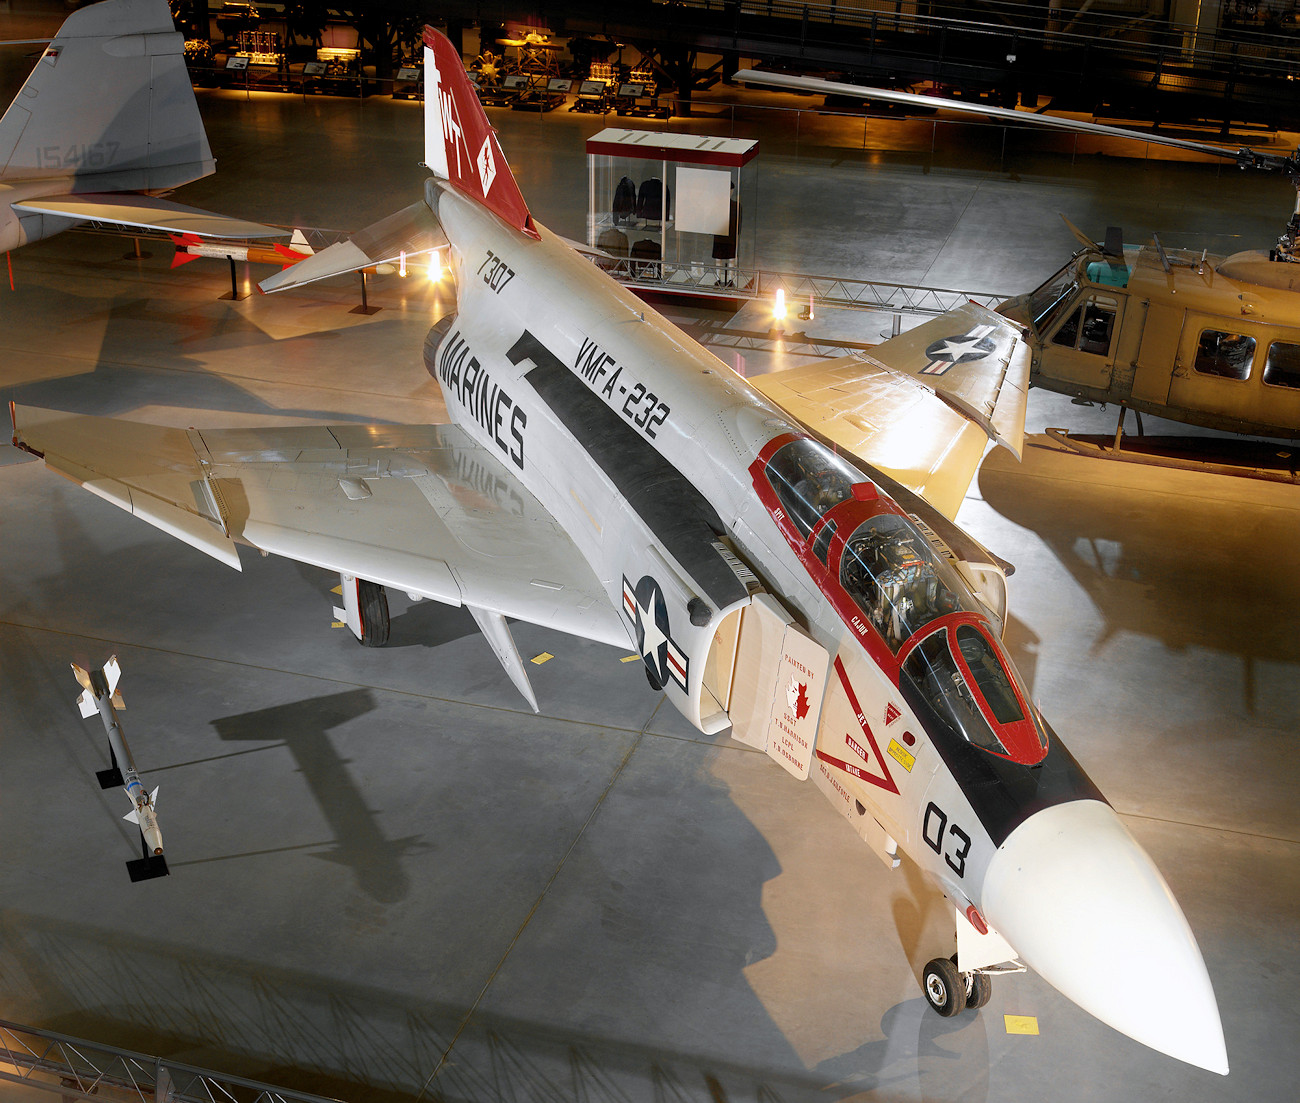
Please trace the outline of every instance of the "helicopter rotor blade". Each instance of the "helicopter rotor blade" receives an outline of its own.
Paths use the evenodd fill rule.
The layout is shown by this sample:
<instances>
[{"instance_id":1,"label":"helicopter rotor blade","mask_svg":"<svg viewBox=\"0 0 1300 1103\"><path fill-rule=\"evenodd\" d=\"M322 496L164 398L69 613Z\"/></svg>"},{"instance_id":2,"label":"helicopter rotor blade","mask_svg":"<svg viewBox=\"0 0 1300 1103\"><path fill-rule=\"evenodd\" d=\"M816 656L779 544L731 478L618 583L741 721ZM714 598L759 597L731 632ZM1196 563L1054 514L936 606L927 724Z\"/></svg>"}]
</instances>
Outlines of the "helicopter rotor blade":
<instances>
[{"instance_id":1,"label":"helicopter rotor blade","mask_svg":"<svg viewBox=\"0 0 1300 1103\"><path fill-rule=\"evenodd\" d=\"M912 93L801 76L742 69L734 74L733 80L791 90L885 101L930 109L939 108L1018 124L1128 139L1182 149L1235 161L1240 166L1297 174L1296 157L1259 152L1244 148L1232 149L1224 146L1140 131L1109 125L954 100L943 99Z\"/></svg>"},{"instance_id":2,"label":"helicopter rotor blade","mask_svg":"<svg viewBox=\"0 0 1300 1103\"><path fill-rule=\"evenodd\" d=\"M1085 248L1092 249L1096 247L1096 242L1069 220L1064 213L1058 212L1068 228L1072 233Z\"/></svg>"}]
</instances>

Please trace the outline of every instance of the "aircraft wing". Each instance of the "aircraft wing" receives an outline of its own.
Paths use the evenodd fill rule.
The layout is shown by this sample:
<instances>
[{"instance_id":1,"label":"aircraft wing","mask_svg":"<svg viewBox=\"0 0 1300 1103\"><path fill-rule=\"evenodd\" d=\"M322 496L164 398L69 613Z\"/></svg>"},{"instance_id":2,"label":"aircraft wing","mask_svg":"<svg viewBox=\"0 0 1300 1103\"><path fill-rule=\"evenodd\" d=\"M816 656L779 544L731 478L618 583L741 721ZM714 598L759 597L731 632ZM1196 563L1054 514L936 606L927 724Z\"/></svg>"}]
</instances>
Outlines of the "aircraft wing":
<instances>
[{"instance_id":1,"label":"aircraft wing","mask_svg":"<svg viewBox=\"0 0 1300 1103\"><path fill-rule=\"evenodd\" d=\"M990 439L1019 457L1023 441L1030 358L1016 325L972 302L863 353L749 379L750 383L801 421L847 451L898 480L951 519L955 516Z\"/></svg>"},{"instance_id":2,"label":"aircraft wing","mask_svg":"<svg viewBox=\"0 0 1300 1103\"><path fill-rule=\"evenodd\" d=\"M237 543L451 604L524 620L621 647L628 646L628 631L587 562L566 532L498 458L454 426L385 426L351 425L221 430L183 430L11 405L15 445L43 458L47 466L155 526L239 570Z\"/></svg>"},{"instance_id":3,"label":"aircraft wing","mask_svg":"<svg viewBox=\"0 0 1300 1103\"><path fill-rule=\"evenodd\" d=\"M115 193L83 193L46 196L12 203L13 210L25 214L41 214L117 227L130 227L217 238L252 239L289 236L289 230L230 217L146 195Z\"/></svg>"},{"instance_id":4,"label":"aircraft wing","mask_svg":"<svg viewBox=\"0 0 1300 1103\"><path fill-rule=\"evenodd\" d=\"M296 287L322 279L396 261L404 253L408 259L427 254L448 244L445 233L427 204L421 200L402 210L260 282L262 292L270 293Z\"/></svg>"}]
</instances>

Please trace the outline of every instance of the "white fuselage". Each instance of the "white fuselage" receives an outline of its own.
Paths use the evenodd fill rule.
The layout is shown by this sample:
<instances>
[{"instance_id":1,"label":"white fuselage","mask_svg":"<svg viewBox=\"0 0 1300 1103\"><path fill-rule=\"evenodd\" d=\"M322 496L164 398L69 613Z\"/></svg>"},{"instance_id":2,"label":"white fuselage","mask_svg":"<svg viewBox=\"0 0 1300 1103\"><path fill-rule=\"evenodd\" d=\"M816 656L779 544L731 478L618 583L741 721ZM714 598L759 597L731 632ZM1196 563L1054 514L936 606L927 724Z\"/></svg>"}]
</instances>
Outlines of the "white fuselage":
<instances>
[{"instance_id":1,"label":"white fuselage","mask_svg":"<svg viewBox=\"0 0 1300 1103\"><path fill-rule=\"evenodd\" d=\"M437 195L437 213L450 241L459 312L438 349L441 362L429 365L442 386L450 417L515 472L574 539L617 608L623 581L653 535L644 531L636 509L592 455L591 441L571 433L530 382L540 351L515 347L527 333L648 447L666 459L714 507L736 552L784 606L843 666L859 705L882 738L875 758L862 732L853 733L873 766L861 778L817 760L810 775L864 835L873 828L859 807L935 876L962 910L979 899L976 887L995 848L890 678L874 663L801 564L754 491L749 468L768 441L801 428L734 371L542 227L540 242L524 238L450 189ZM948 823L938 850L919 845L928 804L934 801ZM904 730L918 737L908 750L910 767L884 755ZM692 714L690 696L670 691L669 697L696 724L707 727L708 715ZM450 372L452 349L462 357L458 375ZM900 715L886 727L883 720L891 704Z\"/></svg>"}]
</instances>

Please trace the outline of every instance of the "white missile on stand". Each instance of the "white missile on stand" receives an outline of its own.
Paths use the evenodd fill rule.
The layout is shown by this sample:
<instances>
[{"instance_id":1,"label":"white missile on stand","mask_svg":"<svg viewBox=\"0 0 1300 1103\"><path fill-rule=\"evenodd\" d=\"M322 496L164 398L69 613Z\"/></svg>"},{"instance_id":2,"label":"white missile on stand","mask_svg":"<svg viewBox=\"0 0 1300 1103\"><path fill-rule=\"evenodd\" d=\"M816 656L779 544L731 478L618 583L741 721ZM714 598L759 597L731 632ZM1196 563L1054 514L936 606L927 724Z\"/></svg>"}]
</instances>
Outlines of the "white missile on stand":
<instances>
[{"instance_id":1,"label":"white missile on stand","mask_svg":"<svg viewBox=\"0 0 1300 1103\"><path fill-rule=\"evenodd\" d=\"M87 671L75 663L70 665L84 691L77 700L82 717L87 718L98 713L106 730L112 762L111 768L96 773L101 788L124 787L133 809L123 817L140 827L143 857L126 863L132 882L168 875L169 871L163 852L162 838L156 815L158 787L149 793L141 781L117 715L117 710L125 707L117 686L122 671L114 654L100 671Z\"/></svg>"}]
</instances>

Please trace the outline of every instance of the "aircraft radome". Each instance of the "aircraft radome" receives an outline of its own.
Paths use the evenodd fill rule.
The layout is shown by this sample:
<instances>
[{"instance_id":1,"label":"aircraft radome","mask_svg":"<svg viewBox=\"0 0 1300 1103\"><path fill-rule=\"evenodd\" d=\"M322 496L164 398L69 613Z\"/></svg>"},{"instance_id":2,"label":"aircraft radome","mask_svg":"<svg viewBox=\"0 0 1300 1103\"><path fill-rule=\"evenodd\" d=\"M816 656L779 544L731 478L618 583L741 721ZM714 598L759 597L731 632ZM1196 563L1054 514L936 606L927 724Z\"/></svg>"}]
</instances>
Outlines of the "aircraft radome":
<instances>
[{"instance_id":1,"label":"aircraft radome","mask_svg":"<svg viewBox=\"0 0 1300 1103\"><path fill-rule=\"evenodd\" d=\"M386 586L470 609L516 687L538 707L506 618L518 618L641 653L647 676L696 727L759 747L797 779L811 779L889 866L904 852L955 905L958 958L937 957L925 968L924 994L942 1015L987 1002L991 975L1023 962L1096 1017L1152 1048L1224 1074L1228 1063L1215 995L1193 934L1161 875L1034 705L1000 640L1007 609L1004 566L952 521L990 439L1016 453L1022 443L1029 353L1012 322L972 304L857 356L747 382L532 218L451 43L426 28L426 188L421 202L265 281L266 288L286 287L447 242L458 308L429 332L423 358L445 396L451 424L186 431L21 407L12 410L15 442L59 473L238 569L238 543L342 574L345 618L363 643L387 636Z\"/></svg>"},{"instance_id":2,"label":"aircraft radome","mask_svg":"<svg viewBox=\"0 0 1300 1103\"><path fill-rule=\"evenodd\" d=\"M261 238L287 236L287 231L178 204L155 196L214 173L215 166L184 60L182 35L175 30L167 0L106 0L71 13L0 120L0 251L7 251L82 224L224 238Z\"/></svg>"}]
</instances>

